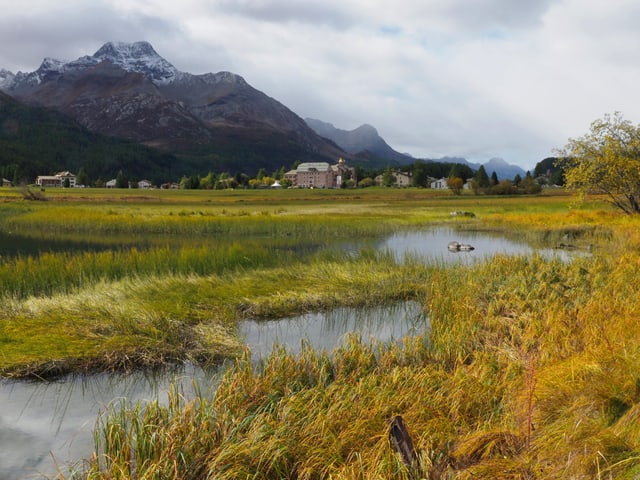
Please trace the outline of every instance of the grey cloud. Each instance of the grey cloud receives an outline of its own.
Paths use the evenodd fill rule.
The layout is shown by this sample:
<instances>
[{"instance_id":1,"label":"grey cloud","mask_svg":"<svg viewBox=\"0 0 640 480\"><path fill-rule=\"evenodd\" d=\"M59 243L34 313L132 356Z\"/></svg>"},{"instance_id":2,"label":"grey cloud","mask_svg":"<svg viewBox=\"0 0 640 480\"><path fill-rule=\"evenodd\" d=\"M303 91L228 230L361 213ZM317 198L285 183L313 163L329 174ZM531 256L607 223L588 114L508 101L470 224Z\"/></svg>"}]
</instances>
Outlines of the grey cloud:
<instances>
[{"instance_id":1,"label":"grey cloud","mask_svg":"<svg viewBox=\"0 0 640 480\"><path fill-rule=\"evenodd\" d=\"M163 39L177 34L176 27L163 19L142 14L124 15L101 1L89 4L79 4L71 8L53 8L47 11L33 12L22 14L7 15L0 17L0 68L8 68L14 70L32 71L38 67L44 56L57 58L61 60L72 60L84 55L91 54L107 41L124 41L147 40L153 42L154 38Z\"/></svg>"},{"instance_id":2,"label":"grey cloud","mask_svg":"<svg viewBox=\"0 0 640 480\"><path fill-rule=\"evenodd\" d=\"M303 1L293 0L266 0L262 1L248 0L217 0L214 4L218 7L217 9L228 14L248 17L252 19L277 23L295 22L317 24L324 24L331 25L337 28L346 28L357 20L346 4L338 9L331 2L324 0Z\"/></svg>"}]
</instances>

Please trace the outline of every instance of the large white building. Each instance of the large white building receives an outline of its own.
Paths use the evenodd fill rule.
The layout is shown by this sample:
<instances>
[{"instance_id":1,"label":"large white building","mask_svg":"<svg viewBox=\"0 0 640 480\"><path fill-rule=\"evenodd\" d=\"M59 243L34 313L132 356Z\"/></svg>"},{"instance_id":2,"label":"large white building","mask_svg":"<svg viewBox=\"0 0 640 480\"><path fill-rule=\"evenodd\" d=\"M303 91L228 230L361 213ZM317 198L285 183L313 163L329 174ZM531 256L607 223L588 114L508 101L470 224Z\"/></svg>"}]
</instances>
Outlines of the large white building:
<instances>
[{"instance_id":1,"label":"large white building","mask_svg":"<svg viewBox=\"0 0 640 480\"><path fill-rule=\"evenodd\" d=\"M54 175L48 176L38 176L36 179L36 184L42 187L63 187L67 186L71 187L75 187L76 183L76 176L68 171L59 172Z\"/></svg>"}]
</instances>

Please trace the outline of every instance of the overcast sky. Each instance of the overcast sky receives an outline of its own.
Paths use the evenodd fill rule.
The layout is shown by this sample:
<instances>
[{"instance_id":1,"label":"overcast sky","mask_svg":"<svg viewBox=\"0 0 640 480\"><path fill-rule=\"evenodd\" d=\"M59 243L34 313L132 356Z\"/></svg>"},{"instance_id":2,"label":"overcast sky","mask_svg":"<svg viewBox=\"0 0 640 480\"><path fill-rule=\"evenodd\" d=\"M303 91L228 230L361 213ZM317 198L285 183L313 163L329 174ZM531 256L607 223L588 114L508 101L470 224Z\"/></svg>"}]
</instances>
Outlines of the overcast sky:
<instances>
[{"instance_id":1,"label":"overcast sky","mask_svg":"<svg viewBox=\"0 0 640 480\"><path fill-rule=\"evenodd\" d=\"M93 53L105 42L148 40L159 54L181 70L193 73L229 71L243 76L248 83L281 102L300 116L316 118L333 124L338 128L351 130L364 123L372 124L393 148L422 159L459 155L479 164L497 156L528 170L571 138L586 134L592 121L619 110L633 124L640 123L640 1L631 0L393 0L175 0L0 0L0 68L27 72L36 70L45 56L69 61Z\"/></svg>"}]
</instances>

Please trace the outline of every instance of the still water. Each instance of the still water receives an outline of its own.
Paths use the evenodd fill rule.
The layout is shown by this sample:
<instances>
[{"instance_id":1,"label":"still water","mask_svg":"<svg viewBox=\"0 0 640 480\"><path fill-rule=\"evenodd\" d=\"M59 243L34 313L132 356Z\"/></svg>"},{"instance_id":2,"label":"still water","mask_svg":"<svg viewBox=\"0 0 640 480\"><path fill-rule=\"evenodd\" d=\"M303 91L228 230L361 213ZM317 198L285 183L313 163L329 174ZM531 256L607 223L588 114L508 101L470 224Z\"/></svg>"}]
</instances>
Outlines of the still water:
<instances>
[{"instance_id":1,"label":"still water","mask_svg":"<svg viewBox=\"0 0 640 480\"><path fill-rule=\"evenodd\" d=\"M577 252L548 248L536 248L527 243L524 238L517 235L507 236L490 232L465 231L442 227L423 231L399 232L379 241L377 245L378 249L391 251L397 260L402 261L408 256L418 259L441 261L447 264L469 263L482 260L497 254L514 255L528 255L536 253L548 258L557 257L565 261L570 259ZM449 251L447 246L452 240L475 247L472 251Z\"/></svg>"},{"instance_id":2,"label":"still water","mask_svg":"<svg viewBox=\"0 0 640 480\"><path fill-rule=\"evenodd\" d=\"M125 399L130 402L158 399L165 402L170 382L177 381L188 393L195 378L204 391L216 382L218 371L206 372L192 366L186 366L182 371L160 375L133 374L128 376L98 375L86 378L69 377L63 381L50 383L0 382L0 480L39 478L41 473L53 477L56 472L54 460L61 466L89 455L92 449L92 431L99 414L111 404ZM341 342L348 333L357 332L364 340L395 341L406 335L416 335L428 329L428 322L417 303L409 302L393 306L362 310L341 308L328 313L316 313L266 322L245 321L240 326L240 332L252 352L252 358L256 361L268 354L276 343L283 345L290 351L299 352L303 341L318 349L331 350ZM444 228L395 234L376 242L375 248L391 252L400 262L406 258L442 261L449 264L459 262L472 262L497 253L516 255L524 255L536 252L551 256L555 255L566 256L566 252L549 249L534 249L521 239L478 232L465 232ZM446 245L453 240L473 245L475 249L469 252L449 252ZM9 245L7 250L25 248L24 244Z\"/></svg>"},{"instance_id":3,"label":"still water","mask_svg":"<svg viewBox=\"0 0 640 480\"><path fill-rule=\"evenodd\" d=\"M13 480L36 477L40 474L52 476L56 473L53 459L62 466L89 456L92 450L92 431L99 414L110 405L126 399L128 404L157 399L162 402L166 400L171 381L178 382L188 398L195 380L203 391L214 389L221 369L203 370L187 364L182 371L158 375L138 373L126 376L110 375L98 375L84 378L70 377L62 381L49 383L9 382L0 383L0 480ZM284 345L290 352L300 352L303 340L316 349L333 350L349 333L358 332L363 340L396 341L407 335L420 334L428 328L428 320L417 302L405 302L394 306L365 309L340 308L326 313L316 313L265 322L245 321L240 326L240 331L251 351L253 361L258 362L270 352L275 344Z\"/></svg>"}]
</instances>

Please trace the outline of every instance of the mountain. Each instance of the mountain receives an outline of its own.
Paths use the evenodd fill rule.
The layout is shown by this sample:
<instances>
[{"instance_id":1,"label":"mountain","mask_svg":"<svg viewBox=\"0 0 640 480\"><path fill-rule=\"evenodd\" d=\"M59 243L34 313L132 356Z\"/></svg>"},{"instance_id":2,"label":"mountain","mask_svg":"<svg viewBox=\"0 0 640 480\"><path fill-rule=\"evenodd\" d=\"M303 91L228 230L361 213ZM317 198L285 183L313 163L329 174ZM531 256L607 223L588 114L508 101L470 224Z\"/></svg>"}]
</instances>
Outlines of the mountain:
<instances>
[{"instance_id":1,"label":"mountain","mask_svg":"<svg viewBox=\"0 0 640 480\"><path fill-rule=\"evenodd\" d=\"M489 176L495 171L499 180L510 180L514 179L516 175L525 176L526 172L519 166L507 163L504 159L495 157L483 164L481 163L472 163L461 157L450 157L446 156L438 159L427 159L426 162L437 162L442 163L461 164L469 166L473 171L477 171L482 164Z\"/></svg>"},{"instance_id":2,"label":"mountain","mask_svg":"<svg viewBox=\"0 0 640 480\"><path fill-rule=\"evenodd\" d=\"M123 43L109 41L92 55L69 62L46 58L37 70L29 73L0 71L0 90L27 104L55 109L68 115L93 132L124 138L189 158L205 172L212 169L226 169L250 173L263 167L276 169L297 161L334 161L339 157L350 157L334 143L318 135L298 116L281 103L252 87L241 77L229 72L211 73L196 75L180 71L159 55L148 42Z\"/></svg>"},{"instance_id":3,"label":"mountain","mask_svg":"<svg viewBox=\"0 0 640 480\"><path fill-rule=\"evenodd\" d=\"M121 170L126 171L130 179L148 179L159 184L180 178L186 168L192 168L186 161L168 153L129 141L92 132L61 112L46 108L26 105L0 91L0 176L21 183L32 183L38 175L52 174L64 170L79 171L82 167L89 177L95 181L101 178L106 181L114 177Z\"/></svg>"},{"instance_id":4,"label":"mountain","mask_svg":"<svg viewBox=\"0 0 640 480\"><path fill-rule=\"evenodd\" d=\"M509 179L509 180L513 179L516 175L520 175L520 177L524 177L526 174L525 170L518 166L507 163L503 158L491 158L489 161L483 164L488 175L491 175L495 171L497 176L500 180Z\"/></svg>"},{"instance_id":5,"label":"mountain","mask_svg":"<svg viewBox=\"0 0 640 480\"><path fill-rule=\"evenodd\" d=\"M305 118L306 123L319 135L335 142L339 147L361 159L366 157L369 161L369 166L384 167L389 165L394 166L400 166L414 163L416 159L409 155L400 153L388 145L384 139L380 137L376 129L370 125L364 124L353 130L344 130L336 128L330 123L311 118ZM518 174L523 177L526 173L520 166L509 164L501 158L493 158L484 164L489 176L494 170L499 179L512 179ZM465 158L457 157L443 157L439 159L424 159L429 162L449 163L453 164L458 163L467 165L475 171L480 167L481 163L470 163Z\"/></svg>"},{"instance_id":6,"label":"mountain","mask_svg":"<svg viewBox=\"0 0 640 480\"><path fill-rule=\"evenodd\" d=\"M414 159L410 156L396 151L386 143L386 142L372 125L364 124L353 130L344 130L336 128L332 124L315 119L309 118L305 118L306 123L310 127L320 136L330 139L347 152L361 157L369 155L375 157L384 162L402 165L413 163Z\"/></svg>"}]
</instances>

